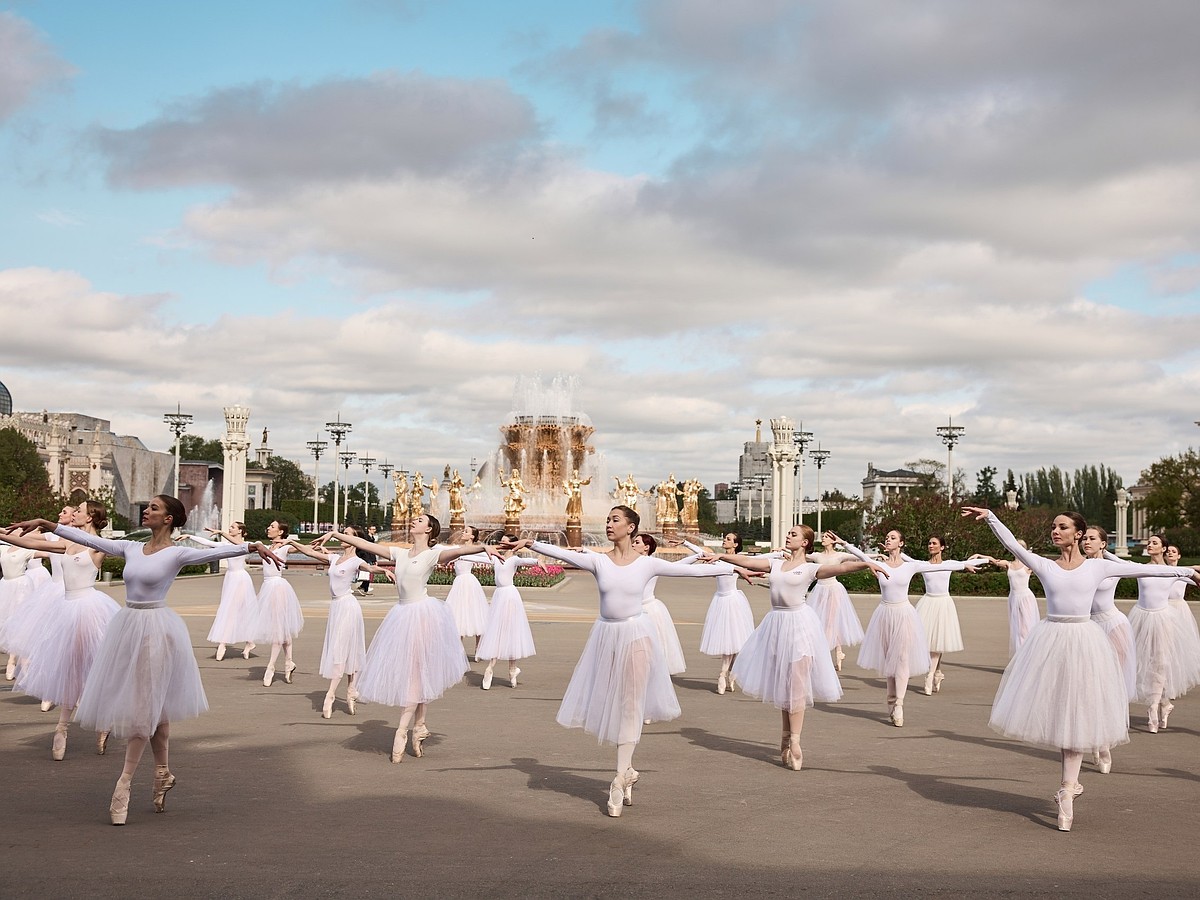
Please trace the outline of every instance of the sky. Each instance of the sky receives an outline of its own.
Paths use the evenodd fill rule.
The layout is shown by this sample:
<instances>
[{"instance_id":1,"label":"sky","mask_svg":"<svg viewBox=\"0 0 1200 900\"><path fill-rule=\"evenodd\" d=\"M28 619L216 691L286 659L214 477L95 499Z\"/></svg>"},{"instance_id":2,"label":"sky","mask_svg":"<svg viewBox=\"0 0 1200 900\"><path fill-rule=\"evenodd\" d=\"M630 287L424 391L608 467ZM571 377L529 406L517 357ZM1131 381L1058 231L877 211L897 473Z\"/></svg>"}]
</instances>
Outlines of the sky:
<instances>
[{"instance_id":1,"label":"sky","mask_svg":"<svg viewBox=\"0 0 1200 900\"><path fill-rule=\"evenodd\" d=\"M964 4L956 1L600 0L579 5L539 0L351 0L182 3L0 2L0 371L18 409L96 414L159 450L172 444L161 414L180 405L203 437L219 437L224 405L248 405L252 435L267 426L275 452L311 468L305 447L335 415L354 424L349 447L427 473L492 455L521 377L574 379L573 405L591 418L607 470L654 482L671 473L712 484L737 479L737 459L757 420L788 415L831 451L821 485L857 495L869 463L883 470L946 453L934 430L951 418L966 429L953 461L967 473L1108 464L1130 484L1153 461L1198 443L1200 369L1200 6L1169 1Z\"/></svg>"}]
</instances>

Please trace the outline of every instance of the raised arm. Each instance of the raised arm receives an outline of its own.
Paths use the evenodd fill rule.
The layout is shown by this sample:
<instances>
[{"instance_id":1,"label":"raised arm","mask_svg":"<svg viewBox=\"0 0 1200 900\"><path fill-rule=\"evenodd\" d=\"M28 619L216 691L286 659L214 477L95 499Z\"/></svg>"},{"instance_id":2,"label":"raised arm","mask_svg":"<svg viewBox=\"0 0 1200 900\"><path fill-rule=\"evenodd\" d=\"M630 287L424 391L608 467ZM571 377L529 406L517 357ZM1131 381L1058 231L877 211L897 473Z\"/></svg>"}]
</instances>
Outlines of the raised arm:
<instances>
[{"instance_id":1,"label":"raised arm","mask_svg":"<svg viewBox=\"0 0 1200 900\"><path fill-rule=\"evenodd\" d=\"M49 541L39 535L32 536L18 534L14 532L0 532L0 542L37 552L58 553L65 553L66 541Z\"/></svg>"},{"instance_id":2,"label":"raised arm","mask_svg":"<svg viewBox=\"0 0 1200 900\"><path fill-rule=\"evenodd\" d=\"M593 573L597 570L599 554L587 552L580 552L537 541L521 540L507 548L518 550L526 547L541 555L550 557Z\"/></svg>"},{"instance_id":3,"label":"raised arm","mask_svg":"<svg viewBox=\"0 0 1200 900\"><path fill-rule=\"evenodd\" d=\"M993 512L984 508L968 507L962 507L962 516L974 516L977 521L985 521L1001 543L1018 559L1036 573L1042 566L1053 563L1022 546L1008 528L999 519Z\"/></svg>"},{"instance_id":4,"label":"raised arm","mask_svg":"<svg viewBox=\"0 0 1200 900\"><path fill-rule=\"evenodd\" d=\"M1194 567L1143 564L1125 561L1113 561L1106 558L1101 560L1107 575L1111 576L1128 578L1161 577L1186 578L1200 585L1200 566Z\"/></svg>"},{"instance_id":5,"label":"raised arm","mask_svg":"<svg viewBox=\"0 0 1200 900\"><path fill-rule=\"evenodd\" d=\"M336 560L336 554L322 553L315 549L309 545L304 544L293 538L289 538L285 543L293 549L301 554L327 565L331 564L331 556Z\"/></svg>"},{"instance_id":6,"label":"raised arm","mask_svg":"<svg viewBox=\"0 0 1200 900\"><path fill-rule=\"evenodd\" d=\"M473 544L469 545L458 545L447 547L442 551L438 558L438 564L443 565L463 557L475 555L484 555L490 559L497 555L495 548L480 544Z\"/></svg>"},{"instance_id":7,"label":"raised arm","mask_svg":"<svg viewBox=\"0 0 1200 900\"><path fill-rule=\"evenodd\" d=\"M703 554L699 559L703 563L709 560L741 567L753 572L769 572L771 555L759 556L753 556L742 554L727 554L723 553L713 554Z\"/></svg>"},{"instance_id":8,"label":"raised arm","mask_svg":"<svg viewBox=\"0 0 1200 900\"><path fill-rule=\"evenodd\" d=\"M94 535L72 526L56 525L51 530L56 534L64 539L115 557L124 557L127 548L133 545L133 542L125 541L117 541Z\"/></svg>"},{"instance_id":9,"label":"raised arm","mask_svg":"<svg viewBox=\"0 0 1200 900\"><path fill-rule=\"evenodd\" d=\"M655 575L674 577L714 577L718 575L737 574L734 566L727 562L719 562L708 564L690 564L679 562L671 562L652 557L648 557Z\"/></svg>"},{"instance_id":10,"label":"raised arm","mask_svg":"<svg viewBox=\"0 0 1200 900\"><path fill-rule=\"evenodd\" d=\"M814 576L819 579L824 578L835 577L839 575L846 574L866 568L886 578L891 577L886 567L874 561L851 558L845 561L829 564L822 564Z\"/></svg>"}]
</instances>

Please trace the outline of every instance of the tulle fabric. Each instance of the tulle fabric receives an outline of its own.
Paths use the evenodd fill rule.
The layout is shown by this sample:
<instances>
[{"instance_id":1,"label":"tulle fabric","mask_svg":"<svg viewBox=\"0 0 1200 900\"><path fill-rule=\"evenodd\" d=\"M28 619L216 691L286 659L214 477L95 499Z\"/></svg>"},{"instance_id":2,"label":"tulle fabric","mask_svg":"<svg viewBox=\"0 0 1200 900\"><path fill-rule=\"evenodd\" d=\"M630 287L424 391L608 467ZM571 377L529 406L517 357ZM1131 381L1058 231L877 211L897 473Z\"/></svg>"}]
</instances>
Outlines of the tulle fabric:
<instances>
[{"instance_id":1,"label":"tulle fabric","mask_svg":"<svg viewBox=\"0 0 1200 900\"><path fill-rule=\"evenodd\" d=\"M701 637L700 650L704 655L721 656L739 653L754 630L753 614L748 600L740 588L727 592L716 592L706 614Z\"/></svg>"},{"instance_id":2,"label":"tulle fabric","mask_svg":"<svg viewBox=\"0 0 1200 900\"><path fill-rule=\"evenodd\" d=\"M361 604L351 595L345 595L331 600L319 670L320 676L331 679L343 674L354 675L362 669L366 661L365 628Z\"/></svg>"},{"instance_id":3,"label":"tulle fabric","mask_svg":"<svg viewBox=\"0 0 1200 900\"><path fill-rule=\"evenodd\" d=\"M1200 650L1200 626L1185 599L1170 599L1169 606L1181 620L1185 631L1191 634L1192 638L1185 638L1185 646L1191 645Z\"/></svg>"},{"instance_id":4,"label":"tulle fabric","mask_svg":"<svg viewBox=\"0 0 1200 900\"><path fill-rule=\"evenodd\" d=\"M358 689L363 700L399 708L434 701L460 681L469 667L452 615L443 602L427 595L414 601L399 603L389 611L372 641L358 681Z\"/></svg>"},{"instance_id":5,"label":"tulle fabric","mask_svg":"<svg viewBox=\"0 0 1200 900\"><path fill-rule=\"evenodd\" d=\"M674 675L687 671L683 648L676 628L666 605L655 596L643 603L643 611L651 620L654 625L664 653L669 674Z\"/></svg>"},{"instance_id":6,"label":"tulle fabric","mask_svg":"<svg viewBox=\"0 0 1200 900\"><path fill-rule=\"evenodd\" d=\"M874 671L885 677L920 675L928 671L930 650L924 626L912 605L906 601L895 603L879 603L870 620L858 656L858 666Z\"/></svg>"},{"instance_id":7,"label":"tulle fabric","mask_svg":"<svg viewBox=\"0 0 1200 900\"><path fill-rule=\"evenodd\" d=\"M956 606L951 596L947 594L925 594L917 601L916 610L924 626L931 653L961 652L964 647Z\"/></svg>"},{"instance_id":8,"label":"tulle fabric","mask_svg":"<svg viewBox=\"0 0 1200 900\"><path fill-rule=\"evenodd\" d=\"M1083 752L1128 742L1128 709L1127 694L1117 657L1102 628L1092 621L1062 622L1045 619L1036 625L1004 672L993 705L989 726L1003 735L1049 749L1064 749Z\"/></svg>"},{"instance_id":9,"label":"tulle fabric","mask_svg":"<svg viewBox=\"0 0 1200 900\"><path fill-rule=\"evenodd\" d=\"M1008 598L1009 644L1010 655L1014 655L1039 619L1039 611L1037 599L1032 590L1027 586L1010 591Z\"/></svg>"},{"instance_id":10,"label":"tulle fabric","mask_svg":"<svg viewBox=\"0 0 1200 900\"><path fill-rule=\"evenodd\" d=\"M8 624L30 592L31 586L30 580L22 576L17 578L6 578L0 579L0 648L10 653L14 652L8 642Z\"/></svg>"},{"instance_id":11,"label":"tulle fabric","mask_svg":"<svg viewBox=\"0 0 1200 900\"><path fill-rule=\"evenodd\" d=\"M1169 606L1153 610L1134 605L1129 615L1136 645L1137 667L1137 700L1148 703L1159 695L1170 698L1181 696L1200 681L1200 648L1193 643L1191 634L1178 615Z\"/></svg>"},{"instance_id":12,"label":"tulle fabric","mask_svg":"<svg viewBox=\"0 0 1200 900\"><path fill-rule=\"evenodd\" d=\"M668 721L679 717L681 711L667 667L666 660L653 623L647 615L618 621L599 619L594 624L564 695L556 720L563 727L580 728L597 737L598 742L616 744L639 742L644 721Z\"/></svg>"},{"instance_id":13,"label":"tulle fabric","mask_svg":"<svg viewBox=\"0 0 1200 900\"><path fill-rule=\"evenodd\" d=\"M489 607L486 595L477 577L472 573L456 575L445 602L453 616L460 637L474 636L483 634L488 621Z\"/></svg>"},{"instance_id":14,"label":"tulle fabric","mask_svg":"<svg viewBox=\"0 0 1200 900\"><path fill-rule=\"evenodd\" d=\"M807 602L823 627L829 650L839 646L846 647L860 644L864 637L864 631L848 593L843 585L835 580L826 583L819 580L808 596Z\"/></svg>"},{"instance_id":15,"label":"tulle fabric","mask_svg":"<svg viewBox=\"0 0 1200 900\"><path fill-rule=\"evenodd\" d=\"M519 659L535 655L535 646L527 615L519 590L512 586L501 586L496 588L493 594L487 622L482 634L476 656L476 660L509 659Z\"/></svg>"},{"instance_id":16,"label":"tulle fabric","mask_svg":"<svg viewBox=\"0 0 1200 900\"><path fill-rule=\"evenodd\" d=\"M26 660L32 659L38 644L45 638L47 631L57 612L57 607L62 604L65 593L62 581L49 580L30 590L6 623L0 636L0 646L7 646L9 652Z\"/></svg>"},{"instance_id":17,"label":"tulle fabric","mask_svg":"<svg viewBox=\"0 0 1200 900\"><path fill-rule=\"evenodd\" d=\"M64 595L50 606L42 625L42 638L30 648L29 662L22 669L15 686L17 690L69 709L79 705L85 684L109 625L121 607L112 598L93 588L71 591L70 597Z\"/></svg>"},{"instance_id":18,"label":"tulle fabric","mask_svg":"<svg viewBox=\"0 0 1200 900\"><path fill-rule=\"evenodd\" d=\"M1129 619L1118 609L1114 608L1092 616L1092 620L1103 629L1111 644L1119 662L1129 701L1134 701L1137 696L1137 664L1136 643Z\"/></svg>"},{"instance_id":19,"label":"tulle fabric","mask_svg":"<svg viewBox=\"0 0 1200 900\"><path fill-rule=\"evenodd\" d=\"M264 577L258 595L258 611L253 633L249 638L252 642L266 644L281 644L289 642L303 630L304 619L297 596L289 583L283 577Z\"/></svg>"},{"instance_id":20,"label":"tulle fabric","mask_svg":"<svg viewBox=\"0 0 1200 900\"><path fill-rule=\"evenodd\" d=\"M219 605L207 639L209 643L226 644L253 641L259 618L259 603L250 574L243 568L229 568L224 575Z\"/></svg>"},{"instance_id":21,"label":"tulle fabric","mask_svg":"<svg viewBox=\"0 0 1200 900\"><path fill-rule=\"evenodd\" d=\"M842 689L828 651L828 641L819 619L810 607L804 605L786 609L772 607L744 646L733 667L733 673L745 693L779 709L793 712L813 705L815 700L829 703L842 697Z\"/></svg>"},{"instance_id":22,"label":"tulle fabric","mask_svg":"<svg viewBox=\"0 0 1200 900\"><path fill-rule=\"evenodd\" d=\"M96 731L108 731L120 738L135 736L150 737L161 722L175 722L199 716L208 706L186 625L177 613L166 607L143 609L123 607L112 617L87 678L75 718L86 728Z\"/></svg>"}]
</instances>

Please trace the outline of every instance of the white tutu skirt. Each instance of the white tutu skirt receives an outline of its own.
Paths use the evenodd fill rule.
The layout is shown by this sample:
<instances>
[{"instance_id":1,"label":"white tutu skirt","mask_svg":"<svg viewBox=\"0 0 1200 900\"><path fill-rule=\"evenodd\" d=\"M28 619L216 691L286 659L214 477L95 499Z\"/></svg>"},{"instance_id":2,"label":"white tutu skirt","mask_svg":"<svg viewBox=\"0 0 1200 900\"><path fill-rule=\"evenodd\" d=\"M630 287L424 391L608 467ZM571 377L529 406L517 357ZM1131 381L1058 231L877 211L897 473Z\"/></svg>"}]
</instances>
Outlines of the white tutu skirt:
<instances>
[{"instance_id":1,"label":"white tutu skirt","mask_svg":"<svg viewBox=\"0 0 1200 900\"><path fill-rule=\"evenodd\" d=\"M30 592L31 584L29 578L22 577L13 579L0 579L0 648L10 653L16 652L9 647L7 632L8 624Z\"/></svg>"},{"instance_id":2,"label":"white tutu skirt","mask_svg":"<svg viewBox=\"0 0 1200 900\"><path fill-rule=\"evenodd\" d=\"M268 577L263 579L258 595L258 610L256 622L249 637L252 642L265 644L281 644L289 642L303 630L304 619L297 596L289 583L283 577Z\"/></svg>"},{"instance_id":3,"label":"white tutu skirt","mask_svg":"<svg viewBox=\"0 0 1200 900\"><path fill-rule=\"evenodd\" d=\"M896 603L880 603L870 619L858 657L858 666L874 671L885 677L921 675L928 671L930 661L928 640L924 626L916 611L908 601Z\"/></svg>"},{"instance_id":4,"label":"white tutu skirt","mask_svg":"<svg viewBox=\"0 0 1200 900\"><path fill-rule=\"evenodd\" d=\"M194 718L206 710L208 706L187 628L182 618L170 608L139 609L123 607L112 617L88 675L75 717L86 728L96 731L108 731L120 738L151 736L160 724Z\"/></svg>"},{"instance_id":5,"label":"white tutu skirt","mask_svg":"<svg viewBox=\"0 0 1200 900\"><path fill-rule=\"evenodd\" d=\"M829 703L842 697L842 689L828 651L828 641L819 619L810 607L804 606L786 609L772 608L767 614L744 646L733 666L733 673L744 692L782 710L794 712L813 705L815 700Z\"/></svg>"},{"instance_id":6,"label":"white tutu skirt","mask_svg":"<svg viewBox=\"0 0 1200 900\"><path fill-rule=\"evenodd\" d=\"M1010 592L1008 600L1009 634L1009 649L1010 655L1014 655L1039 619L1039 611L1037 599L1032 590L1026 589Z\"/></svg>"},{"instance_id":7,"label":"white tutu skirt","mask_svg":"<svg viewBox=\"0 0 1200 900\"><path fill-rule=\"evenodd\" d=\"M861 643L864 637L864 632L847 591L843 585L835 580L827 584L819 581L809 595L807 602L823 627L828 648L853 646Z\"/></svg>"},{"instance_id":8,"label":"white tutu skirt","mask_svg":"<svg viewBox=\"0 0 1200 900\"><path fill-rule=\"evenodd\" d=\"M1049 618L1037 624L1005 670L995 698L989 725L1000 734L1045 748L1085 752L1128 742L1128 701L1118 660L1102 628L1086 618L1079 621L1055 621Z\"/></svg>"},{"instance_id":9,"label":"white tutu skirt","mask_svg":"<svg viewBox=\"0 0 1200 900\"><path fill-rule=\"evenodd\" d=\"M257 627L259 610L258 600L251 577L244 569L228 569L223 579L220 603L207 639L210 643L227 644L253 641L253 633Z\"/></svg>"},{"instance_id":10,"label":"white tutu skirt","mask_svg":"<svg viewBox=\"0 0 1200 900\"><path fill-rule=\"evenodd\" d=\"M569 728L580 728L596 736L600 743L635 743L640 740L643 721L668 721L680 717L681 711L654 625L649 616L642 614L629 619L617 621L598 619L595 623L566 690L556 719L559 724Z\"/></svg>"},{"instance_id":11,"label":"white tutu skirt","mask_svg":"<svg viewBox=\"0 0 1200 900\"><path fill-rule=\"evenodd\" d=\"M1200 647L1200 625L1184 599L1169 601L1169 606L1183 622L1185 630L1191 633L1195 640L1197 647Z\"/></svg>"},{"instance_id":12,"label":"white tutu skirt","mask_svg":"<svg viewBox=\"0 0 1200 900\"><path fill-rule=\"evenodd\" d=\"M925 628L926 635L931 653L960 652L964 647L955 602L949 594L924 594L916 604L916 610Z\"/></svg>"},{"instance_id":13,"label":"white tutu skirt","mask_svg":"<svg viewBox=\"0 0 1200 900\"><path fill-rule=\"evenodd\" d=\"M1137 696L1137 664L1136 643L1129 619L1119 610L1115 608L1091 617L1102 628L1108 637L1119 662L1129 702L1133 702Z\"/></svg>"},{"instance_id":14,"label":"white tutu skirt","mask_svg":"<svg viewBox=\"0 0 1200 900\"><path fill-rule=\"evenodd\" d=\"M3 629L3 634L0 638L0 646L7 646L9 652L27 661L34 656L36 648L45 638L58 606L62 604L65 592L62 582L49 580L29 592L10 617Z\"/></svg>"},{"instance_id":15,"label":"white tutu skirt","mask_svg":"<svg viewBox=\"0 0 1200 900\"><path fill-rule=\"evenodd\" d=\"M713 656L738 654L755 629L753 615L749 602L741 589L728 592L718 592L713 597L706 615L701 636L700 650L703 654Z\"/></svg>"},{"instance_id":16,"label":"white tutu skirt","mask_svg":"<svg viewBox=\"0 0 1200 900\"><path fill-rule=\"evenodd\" d=\"M42 638L33 646L29 663L23 667L15 689L68 709L79 706L85 683L110 622L121 608L115 600L93 588L78 590L53 603L45 620Z\"/></svg>"},{"instance_id":17,"label":"white tutu skirt","mask_svg":"<svg viewBox=\"0 0 1200 900\"><path fill-rule=\"evenodd\" d=\"M1192 645L1191 635L1180 618L1169 606L1154 611L1135 606L1128 615L1135 639L1137 663L1137 700L1148 703L1160 696L1168 698L1178 697L1200 682L1200 649Z\"/></svg>"},{"instance_id":18,"label":"white tutu skirt","mask_svg":"<svg viewBox=\"0 0 1200 900\"><path fill-rule=\"evenodd\" d=\"M683 649L675 626L668 609L663 602L653 596L649 601L643 602L643 611L653 622L665 656L669 674L674 675L685 672L686 666Z\"/></svg>"},{"instance_id":19,"label":"white tutu skirt","mask_svg":"<svg viewBox=\"0 0 1200 900\"><path fill-rule=\"evenodd\" d=\"M366 658L364 617L359 602L351 594L331 600L319 670L320 676L331 679L343 674L354 675L363 668Z\"/></svg>"},{"instance_id":20,"label":"white tutu skirt","mask_svg":"<svg viewBox=\"0 0 1200 900\"><path fill-rule=\"evenodd\" d=\"M462 679L469 666L451 613L442 601L425 596L417 600L398 604L390 610L375 635L358 679L358 689L363 700L401 708L434 701Z\"/></svg>"},{"instance_id":21,"label":"white tutu skirt","mask_svg":"<svg viewBox=\"0 0 1200 900\"><path fill-rule=\"evenodd\" d=\"M535 655L535 646L524 604L517 588L500 586L493 592L489 615L476 654L476 660L519 659Z\"/></svg>"},{"instance_id":22,"label":"white tutu skirt","mask_svg":"<svg viewBox=\"0 0 1200 900\"><path fill-rule=\"evenodd\" d=\"M445 602L453 615L459 635L463 637L479 635L483 634L488 620L489 609L487 597L477 577L472 572L455 577Z\"/></svg>"}]
</instances>

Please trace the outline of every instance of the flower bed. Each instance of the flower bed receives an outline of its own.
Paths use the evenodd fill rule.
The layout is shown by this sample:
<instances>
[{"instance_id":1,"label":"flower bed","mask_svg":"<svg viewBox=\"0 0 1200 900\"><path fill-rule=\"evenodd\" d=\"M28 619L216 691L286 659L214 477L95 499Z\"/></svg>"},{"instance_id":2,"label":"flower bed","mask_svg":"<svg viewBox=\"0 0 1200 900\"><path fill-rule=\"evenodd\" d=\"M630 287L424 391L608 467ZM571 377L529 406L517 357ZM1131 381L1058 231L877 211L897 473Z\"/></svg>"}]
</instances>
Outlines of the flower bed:
<instances>
[{"instance_id":1,"label":"flower bed","mask_svg":"<svg viewBox=\"0 0 1200 900\"><path fill-rule=\"evenodd\" d=\"M540 565L522 568L514 575L514 586L518 588L542 588L554 586L565 578L564 567L557 565ZM453 565L437 566L429 578L430 585L451 585L454 578ZM495 586L494 571L491 566L479 564L472 567L473 573L483 586Z\"/></svg>"}]
</instances>

